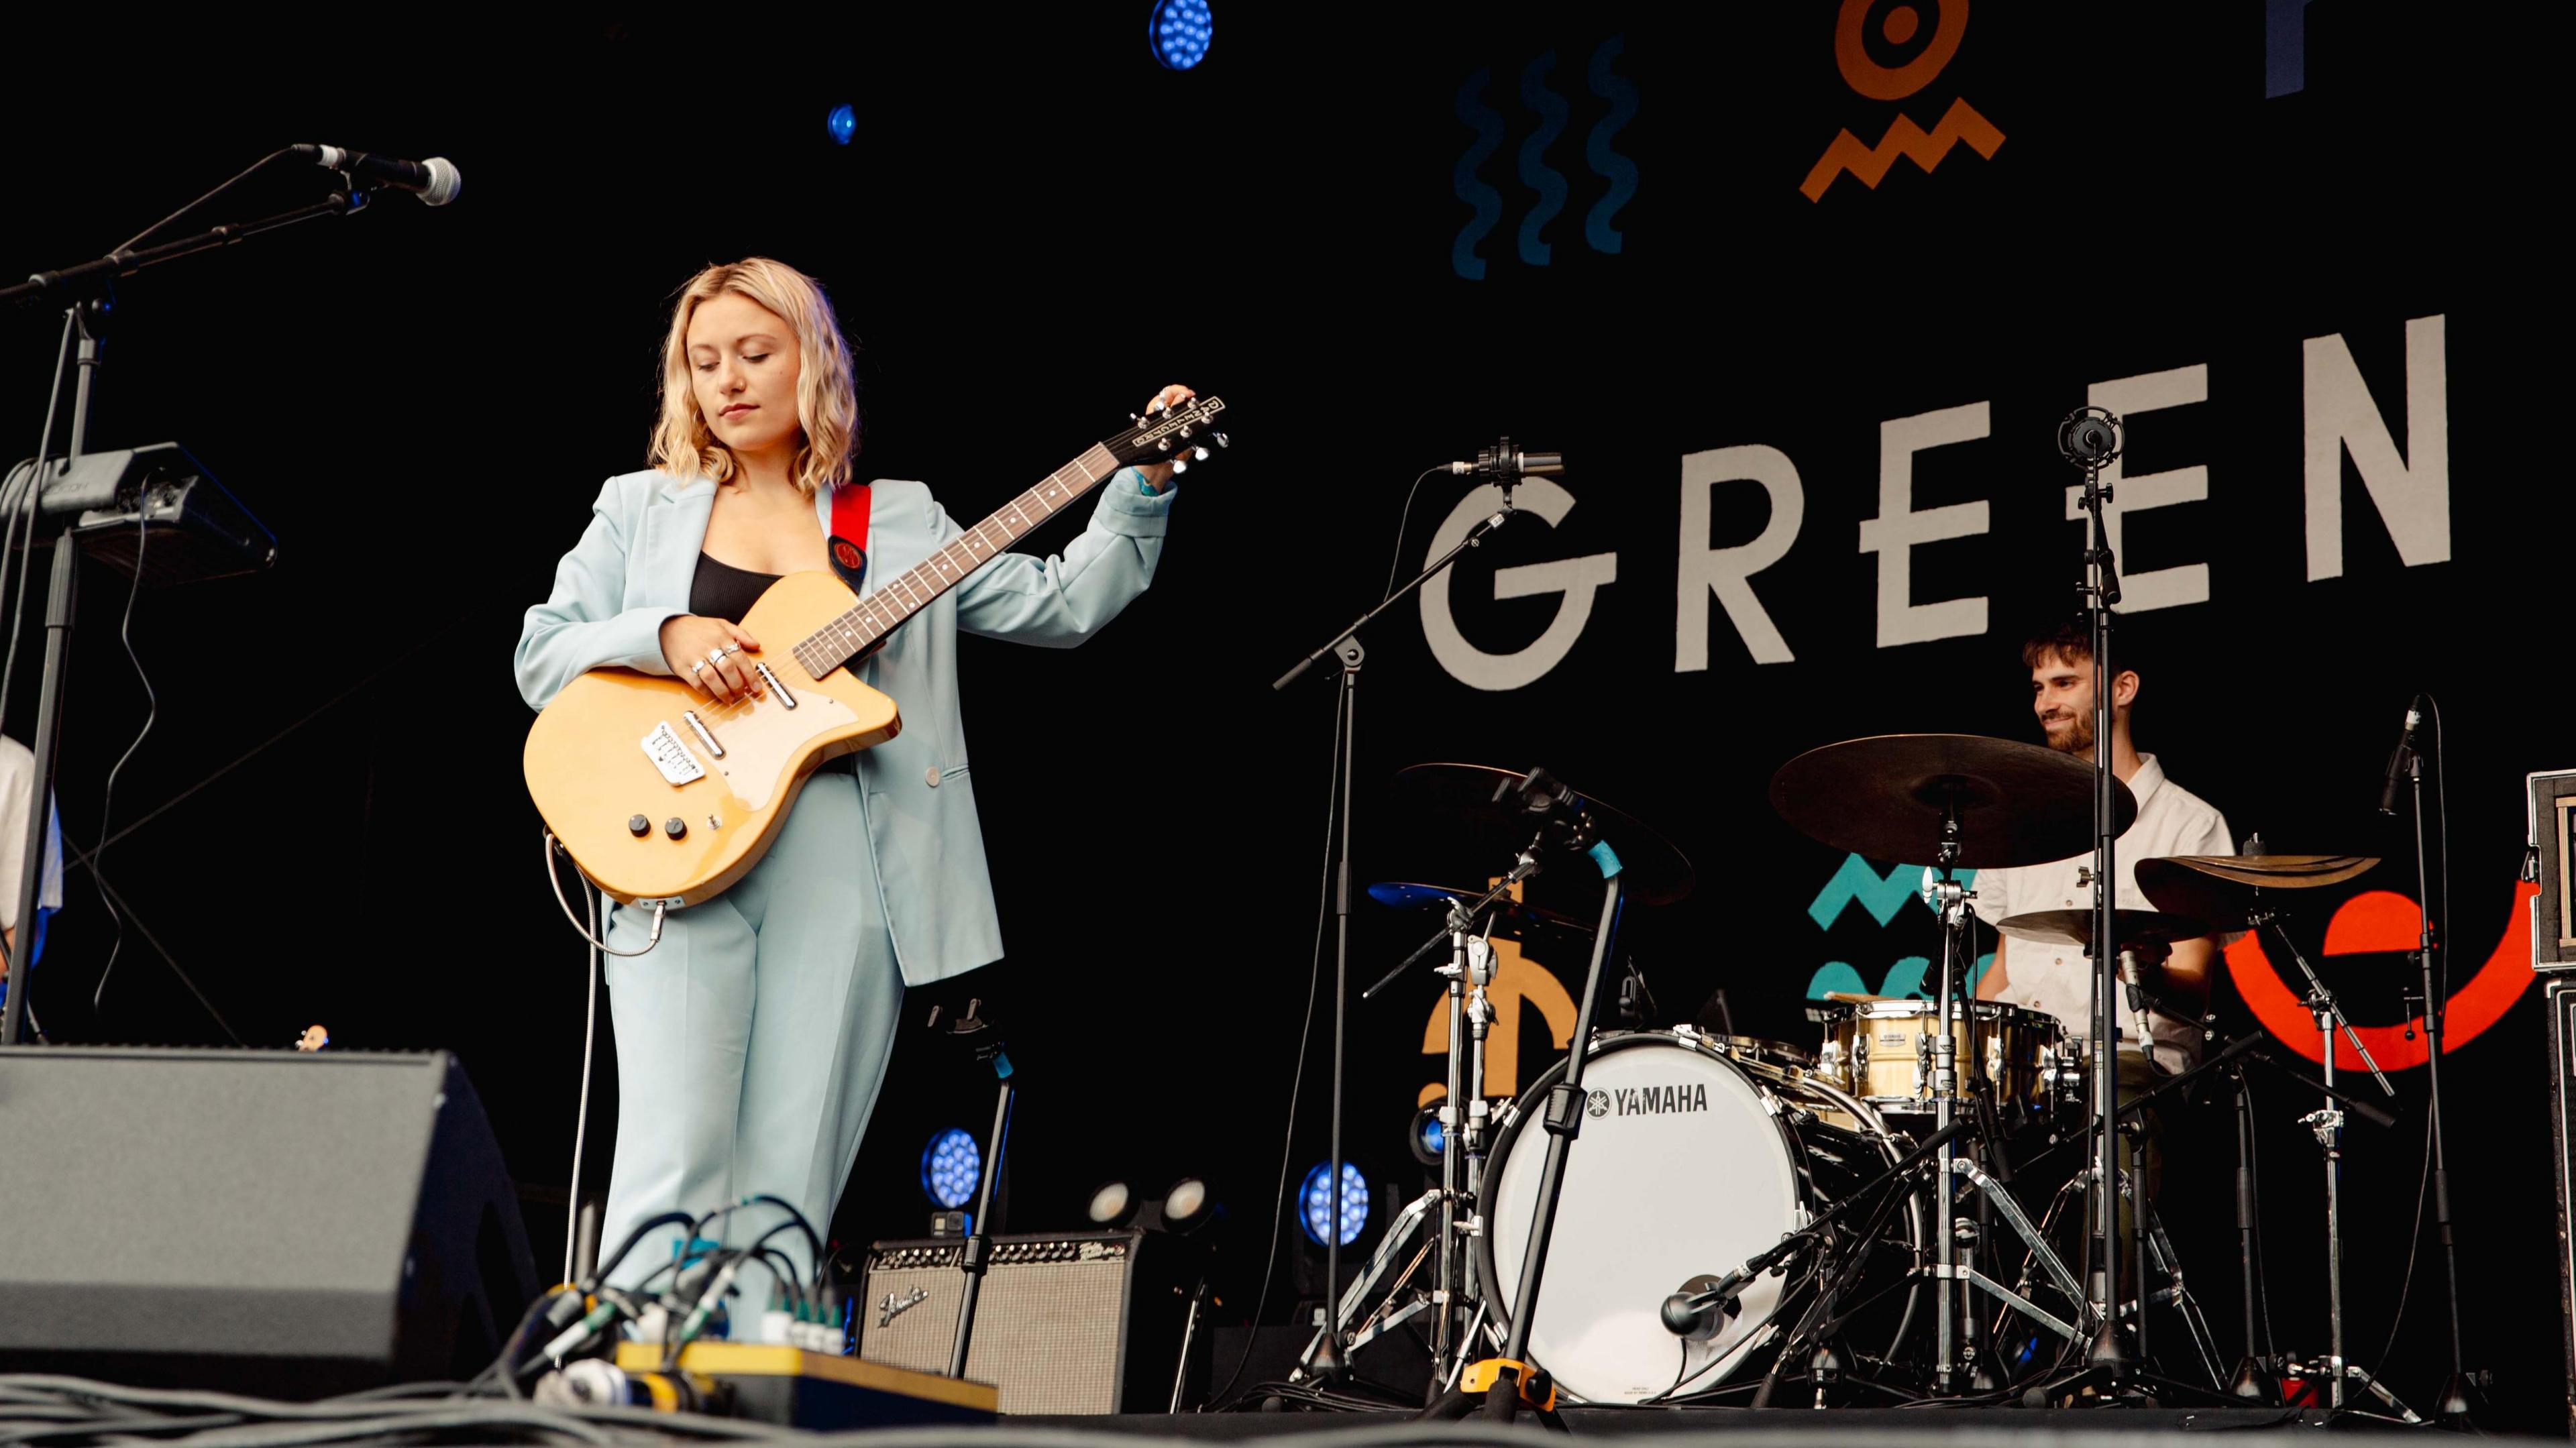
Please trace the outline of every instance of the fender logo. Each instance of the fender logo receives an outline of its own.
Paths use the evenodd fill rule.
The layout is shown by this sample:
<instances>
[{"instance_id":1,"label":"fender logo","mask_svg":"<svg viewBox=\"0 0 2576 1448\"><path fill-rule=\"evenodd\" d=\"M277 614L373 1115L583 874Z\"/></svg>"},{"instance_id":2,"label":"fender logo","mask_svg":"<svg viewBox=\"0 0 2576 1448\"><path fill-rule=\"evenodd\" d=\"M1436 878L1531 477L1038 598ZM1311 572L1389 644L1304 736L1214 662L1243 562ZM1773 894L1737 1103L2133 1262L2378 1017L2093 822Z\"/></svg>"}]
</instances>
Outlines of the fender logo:
<instances>
[{"instance_id":1,"label":"fender logo","mask_svg":"<svg viewBox=\"0 0 2576 1448\"><path fill-rule=\"evenodd\" d=\"M876 1326L882 1328L889 1326L893 1319L928 1299L928 1291L921 1289L916 1289L904 1294L888 1293L880 1303Z\"/></svg>"}]
</instances>

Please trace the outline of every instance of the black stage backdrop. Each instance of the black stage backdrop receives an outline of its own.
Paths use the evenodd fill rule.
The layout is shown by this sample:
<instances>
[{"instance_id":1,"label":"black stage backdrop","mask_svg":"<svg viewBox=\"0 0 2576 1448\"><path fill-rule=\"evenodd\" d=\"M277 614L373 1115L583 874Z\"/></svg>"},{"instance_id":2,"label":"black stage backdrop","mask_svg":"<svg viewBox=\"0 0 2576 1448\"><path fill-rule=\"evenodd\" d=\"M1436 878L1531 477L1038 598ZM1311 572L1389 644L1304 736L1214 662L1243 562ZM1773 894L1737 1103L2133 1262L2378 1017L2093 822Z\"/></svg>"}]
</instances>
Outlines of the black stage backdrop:
<instances>
[{"instance_id":1,"label":"black stage backdrop","mask_svg":"<svg viewBox=\"0 0 2576 1448\"><path fill-rule=\"evenodd\" d=\"M131 626L160 714L116 786L106 873L126 906L121 955L92 1007L118 929L79 859L35 1001L55 1039L211 1043L283 1046L318 1020L342 1049L457 1048L489 1104L541 1241L560 1232L584 1023L584 956L542 883L506 653L602 476L641 465L666 294L702 262L766 251L824 277L863 353L869 475L927 478L961 518L979 515L1080 449L1168 379L1229 400L1233 453L1186 484L1156 587L1100 640L1070 654L969 643L975 771L1011 957L943 991L998 1011L1024 1075L1008 1226L1070 1226L1099 1179L1210 1173L1227 1201L1226 1315L1252 1311L1303 1038L1293 1169L1321 1158L1330 997L1312 992L1333 690L1266 686L1469 516L1467 480L1414 475L1506 432L1571 461L1437 599L1372 627L1358 733L1359 877L1467 880L1500 865L1411 818L1391 776L1424 759L1546 766L1664 830L1698 867L1687 901L1631 913L1625 943L1671 1022L1723 987L1739 1031L1812 1045L1811 994L1914 986L1935 937L1901 860L1853 861L1786 828L1764 802L1776 766L1831 739L1927 729L2034 738L2016 643L2074 612L2079 543L2053 427L2089 399L2131 419L2120 497L2144 747L2271 848L2387 855L2298 924L2396 1071L2404 1124L2349 1139L2350 1352L2375 1362L2405 1280L2423 1139L2421 1042L2406 1039L2407 831L2371 810L2407 698L2430 690L2450 725L2451 1129L2470 1351L2521 1423L2548 1422L2560 1379L2542 1033L2517 890L2523 772L2568 764L2559 275L2540 215L2562 159L2516 20L2461 7L1893 5L1583 6L1479 16L1220 4L1211 59L1185 74L1149 60L1137 3L1029 11L335 33L235 26L21 39L8 53L15 142L0 165L0 270L91 257L273 146L306 139L458 161L465 198L435 214L399 198L126 283L94 443L184 440L283 540L273 574L141 597ZM840 1220L846 1241L920 1229L915 1157L933 1128L983 1119L986 1084L908 1033ZM60 809L83 857L144 701L116 638L122 581L92 572L76 647ZM1404 1142L1436 985L1427 976L1351 1013L1350 1152L1382 1189L1420 1189ZM2323 1351L2320 1184L2294 1091L2261 1096L2269 1267L2282 1346ZM2218 1103L2181 1112L2171 1203L2196 1282L2234 1348L2227 1116ZM2230 1033L2277 1023L2292 1056L2317 1050L2260 951L2239 946L2217 994ZM2423 1406L2446 1369L2437 1258L2417 1263L2391 1381ZM5 322L8 453L32 449L56 321L33 311ZM1368 906L1358 920L1354 990L1430 927ZM23 738L41 629L26 618L9 707ZM1540 1068L1544 986L1525 996L1524 1082ZM1538 895L1587 914L1592 891L1561 870ZM318 195L304 176L249 201Z\"/></svg>"}]
</instances>

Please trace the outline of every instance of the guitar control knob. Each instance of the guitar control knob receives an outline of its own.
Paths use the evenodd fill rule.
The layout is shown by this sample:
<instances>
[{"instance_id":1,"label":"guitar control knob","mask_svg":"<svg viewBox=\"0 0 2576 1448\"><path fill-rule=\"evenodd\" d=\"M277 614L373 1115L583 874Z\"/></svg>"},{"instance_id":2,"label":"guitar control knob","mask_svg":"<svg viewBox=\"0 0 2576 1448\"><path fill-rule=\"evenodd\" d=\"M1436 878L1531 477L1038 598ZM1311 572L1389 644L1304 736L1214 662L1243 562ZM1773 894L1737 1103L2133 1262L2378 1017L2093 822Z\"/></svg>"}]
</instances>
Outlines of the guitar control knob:
<instances>
[{"instance_id":1,"label":"guitar control knob","mask_svg":"<svg viewBox=\"0 0 2576 1448\"><path fill-rule=\"evenodd\" d=\"M667 836L674 841L684 838L688 829L687 823L683 818L674 816L666 820L663 827Z\"/></svg>"},{"instance_id":2,"label":"guitar control knob","mask_svg":"<svg viewBox=\"0 0 2576 1448\"><path fill-rule=\"evenodd\" d=\"M627 825L631 835L640 838L650 833L651 825L647 816L639 813L630 816Z\"/></svg>"}]
</instances>

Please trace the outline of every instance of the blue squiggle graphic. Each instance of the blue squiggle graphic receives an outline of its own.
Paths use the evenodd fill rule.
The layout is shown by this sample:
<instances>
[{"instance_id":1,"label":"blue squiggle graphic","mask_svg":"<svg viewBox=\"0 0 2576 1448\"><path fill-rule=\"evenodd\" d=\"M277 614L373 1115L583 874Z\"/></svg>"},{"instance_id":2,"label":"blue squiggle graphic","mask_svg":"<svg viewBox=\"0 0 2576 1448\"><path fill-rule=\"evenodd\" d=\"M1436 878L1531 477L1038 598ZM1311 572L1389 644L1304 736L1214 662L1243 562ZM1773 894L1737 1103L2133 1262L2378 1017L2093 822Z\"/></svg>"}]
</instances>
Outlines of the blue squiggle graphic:
<instances>
[{"instance_id":1,"label":"blue squiggle graphic","mask_svg":"<svg viewBox=\"0 0 2576 1448\"><path fill-rule=\"evenodd\" d=\"M1476 133L1477 140L1461 155L1453 171L1453 188L1458 199L1472 207L1475 214L1453 240L1452 267L1464 279L1482 280L1487 266L1474 249L1500 220L1502 210L1500 194L1476 174L1505 138L1503 117L1482 102L1481 93L1490 81L1490 69L1480 67L1468 76L1456 95L1456 112L1460 121Z\"/></svg>"},{"instance_id":2,"label":"blue squiggle graphic","mask_svg":"<svg viewBox=\"0 0 2576 1448\"><path fill-rule=\"evenodd\" d=\"M1523 105L1542 118L1539 127L1525 140L1519 152L1519 179L1538 194L1539 200L1522 221L1518 234L1518 250L1523 261L1532 266L1549 265L1552 248L1538 238L1540 229L1562 211L1569 188L1563 174L1543 164L1544 152L1563 130L1570 110L1565 99L1546 87L1543 79L1556 63L1556 54L1552 49L1532 61L1521 73L1520 95Z\"/></svg>"},{"instance_id":3,"label":"blue squiggle graphic","mask_svg":"<svg viewBox=\"0 0 2576 1448\"><path fill-rule=\"evenodd\" d=\"M1624 36L1612 36L1598 47L1588 63L1587 76L1591 91L1610 102L1610 110L1590 131L1586 145L1586 161L1592 170L1609 181L1609 188L1587 215L1585 233L1588 242L1597 252L1619 254L1624 237L1610 225L1611 220L1629 201L1636 191L1638 170L1633 160L1610 150L1611 139L1638 111L1638 87L1631 79L1613 74L1611 64L1623 53Z\"/></svg>"}]
</instances>

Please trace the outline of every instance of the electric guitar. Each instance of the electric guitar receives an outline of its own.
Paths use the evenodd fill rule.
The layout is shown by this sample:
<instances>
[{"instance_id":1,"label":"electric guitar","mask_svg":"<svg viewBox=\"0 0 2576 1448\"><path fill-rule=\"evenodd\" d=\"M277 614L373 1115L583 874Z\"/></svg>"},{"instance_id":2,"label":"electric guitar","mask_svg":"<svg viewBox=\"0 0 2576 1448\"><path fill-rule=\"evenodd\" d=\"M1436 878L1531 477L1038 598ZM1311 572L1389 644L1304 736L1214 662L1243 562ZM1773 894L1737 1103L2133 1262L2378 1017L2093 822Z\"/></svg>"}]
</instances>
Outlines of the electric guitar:
<instances>
[{"instance_id":1,"label":"electric guitar","mask_svg":"<svg viewBox=\"0 0 2576 1448\"><path fill-rule=\"evenodd\" d=\"M677 679L619 667L596 668L573 681L536 717L522 757L530 794L550 830L589 879L614 900L631 904L694 905L730 887L762 857L814 768L892 738L901 729L897 701L859 681L848 669L912 616L980 566L1126 465L1203 460L1227 438L1212 426L1226 405L1213 396L1140 417L1127 430L1088 449L920 563L859 599L833 572L805 571L781 577L749 610L742 625L772 648L747 659L767 689L764 697L715 702Z\"/></svg>"}]
</instances>

